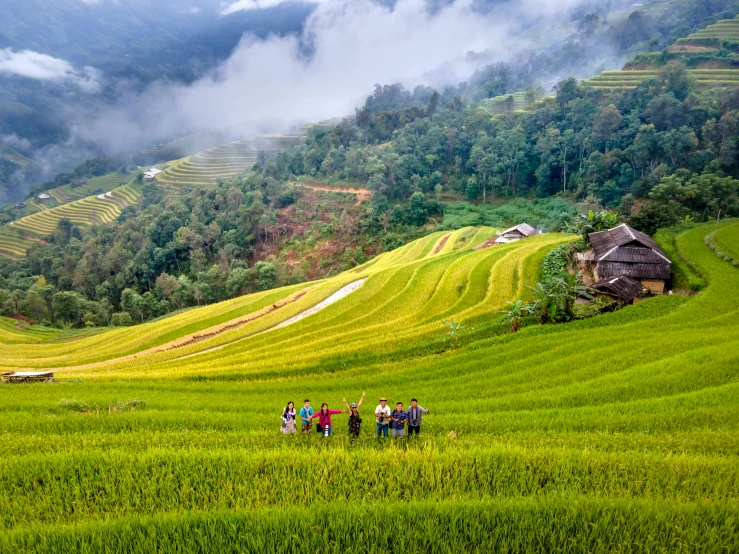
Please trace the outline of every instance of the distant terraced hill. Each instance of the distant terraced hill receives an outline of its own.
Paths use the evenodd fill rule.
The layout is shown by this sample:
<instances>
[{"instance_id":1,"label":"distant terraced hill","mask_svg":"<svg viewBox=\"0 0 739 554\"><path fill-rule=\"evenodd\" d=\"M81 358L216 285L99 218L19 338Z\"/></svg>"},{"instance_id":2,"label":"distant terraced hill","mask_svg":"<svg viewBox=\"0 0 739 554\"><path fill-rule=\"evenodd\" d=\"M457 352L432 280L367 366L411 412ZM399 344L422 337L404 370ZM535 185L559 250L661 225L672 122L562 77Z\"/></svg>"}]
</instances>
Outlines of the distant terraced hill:
<instances>
[{"instance_id":1,"label":"distant terraced hill","mask_svg":"<svg viewBox=\"0 0 739 554\"><path fill-rule=\"evenodd\" d=\"M517 37L532 49L539 51L543 51L565 40L578 32L578 21L569 21L564 23L553 25L549 22L531 27ZM623 22L633 13L637 11L647 16L658 17L663 15L673 8L687 2L689 0L667 0L669 1L635 3L626 8L611 12L604 18L605 23L612 25L617 25Z\"/></svg>"},{"instance_id":2,"label":"distant terraced hill","mask_svg":"<svg viewBox=\"0 0 739 554\"><path fill-rule=\"evenodd\" d=\"M26 207L18 212L21 216L26 216L93 195L108 192L129 182L133 178L133 173L125 173L113 172L97 177L87 178L85 184L80 184L78 179L59 187L45 191L52 199L43 201L35 197L26 201Z\"/></svg>"},{"instance_id":3,"label":"distant terraced hill","mask_svg":"<svg viewBox=\"0 0 739 554\"><path fill-rule=\"evenodd\" d=\"M722 20L684 38L677 40L671 49L673 51L689 51L699 49L705 49L718 51L721 47L727 43L731 46L739 46L739 16L733 19Z\"/></svg>"},{"instance_id":4,"label":"distant terraced hill","mask_svg":"<svg viewBox=\"0 0 739 554\"><path fill-rule=\"evenodd\" d=\"M53 233L61 219L67 218L76 226L85 226L112 222L119 216L123 208L136 203L141 199L141 193L139 187L132 182L126 185L96 196L90 196L28 215L0 228L0 255L15 259L22 257L34 243L43 242L43 238Z\"/></svg>"},{"instance_id":5,"label":"distant terraced hill","mask_svg":"<svg viewBox=\"0 0 739 554\"><path fill-rule=\"evenodd\" d=\"M345 118L337 118L306 125L291 133L265 135L214 146L191 156L174 161L157 177L157 182L175 185L207 186L215 184L219 177L232 178L251 168L258 160L259 152L264 152L265 158L269 161L279 152L286 151L302 142L310 129L330 128L341 123Z\"/></svg>"},{"instance_id":6,"label":"distant terraced hill","mask_svg":"<svg viewBox=\"0 0 739 554\"><path fill-rule=\"evenodd\" d=\"M627 63L623 70L608 71L583 82L594 88L609 92L636 88L640 82L657 77L662 66L673 60L680 60L688 66L690 73L696 78L699 89L708 89L723 87L739 87L739 17L720 21L682 39L678 39L668 52L649 52L640 54Z\"/></svg>"},{"instance_id":7,"label":"distant terraced hill","mask_svg":"<svg viewBox=\"0 0 739 554\"><path fill-rule=\"evenodd\" d=\"M658 76L659 70L633 70L607 71L584 82L593 88L609 91L633 89L641 82ZM705 69L703 70L690 70L690 73L696 77L699 88L706 89L721 87L734 87L739 86L739 70L723 69Z\"/></svg>"}]
</instances>

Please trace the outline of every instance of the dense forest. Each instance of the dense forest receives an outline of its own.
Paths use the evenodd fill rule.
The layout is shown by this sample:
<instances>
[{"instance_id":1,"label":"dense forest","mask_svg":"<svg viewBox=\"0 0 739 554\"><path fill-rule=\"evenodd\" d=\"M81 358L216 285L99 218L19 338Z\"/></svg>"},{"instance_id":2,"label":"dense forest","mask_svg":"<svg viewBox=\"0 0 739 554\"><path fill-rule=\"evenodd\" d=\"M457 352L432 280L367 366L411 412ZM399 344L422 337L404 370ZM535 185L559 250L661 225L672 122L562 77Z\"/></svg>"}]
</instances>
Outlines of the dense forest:
<instances>
[{"instance_id":1,"label":"dense forest","mask_svg":"<svg viewBox=\"0 0 739 554\"><path fill-rule=\"evenodd\" d=\"M131 324L176 310L310 278L304 266L289 263L284 254L287 248L309 250L320 240L345 237L328 273L363 262L368 256L443 225L446 212L459 219L460 210L472 216L467 223L504 225L495 210L516 197L523 211L507 217L528 217L529 222L556 230L574 215L574 205L609 208L646 232L687 219L706 221L721 216L739 216L739 166L737 162L739 123L739 89L700 91L684 66L672 62L654 79L642 83L635 89L609 95L567 79L557 84L555 98L532 101L529 111L494 114L477 103L465 105L459 96L443 103L438 92L409 93L398 86L378 87L352 122L310 136L305 144L277 156L276 162L258 166L238 179L223 181L214 190L197 189L187 194L167 195L155 185L146 186L142 208L127 208L115 224L79 230L63 220L47 245L36 245L21 262L0 261L0 313L66 325ZM373 197L359 205L309 204L299 183L311 180L371 189ZM536 217L534 202L559 204L560 217ZM385 111L392 98L405 98L411 105ZM429 96L425 106L417 106L420 93Z\"/></svg>"}]
</instances>

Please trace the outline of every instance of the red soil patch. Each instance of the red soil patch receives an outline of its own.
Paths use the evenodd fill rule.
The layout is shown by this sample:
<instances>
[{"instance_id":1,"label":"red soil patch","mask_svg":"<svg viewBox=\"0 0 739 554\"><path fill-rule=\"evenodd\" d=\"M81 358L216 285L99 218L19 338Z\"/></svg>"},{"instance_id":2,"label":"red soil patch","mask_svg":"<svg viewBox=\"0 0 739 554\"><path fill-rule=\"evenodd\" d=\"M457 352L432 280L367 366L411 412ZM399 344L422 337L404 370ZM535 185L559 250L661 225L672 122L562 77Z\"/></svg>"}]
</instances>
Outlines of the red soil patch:
<instances>
[{"instance_id":1,"label":"red soil patch","mask_svg":"<svg viewBox=\"0 0 739 554\"><path fill-rule=\"evenodd\" d=\"M476 250L481 250L495 245L495 240L498 238L495 236L488 239L474 248Z\"/></svg>"},{"instance_id":2,"label":"red soil patch","mask_svg":"<svg viewBox=\"0 0 739 554\"><path fill-rule=\"evenodd\" d=\"M362 201L370 199L374 192L364 188L359 188L355 189L353 188L332 186L321 183L309 181L301 185L316 191L333 192L352 194L356 195L357 201L355 205L359 205Z\"/></svg>"}]
</instances>

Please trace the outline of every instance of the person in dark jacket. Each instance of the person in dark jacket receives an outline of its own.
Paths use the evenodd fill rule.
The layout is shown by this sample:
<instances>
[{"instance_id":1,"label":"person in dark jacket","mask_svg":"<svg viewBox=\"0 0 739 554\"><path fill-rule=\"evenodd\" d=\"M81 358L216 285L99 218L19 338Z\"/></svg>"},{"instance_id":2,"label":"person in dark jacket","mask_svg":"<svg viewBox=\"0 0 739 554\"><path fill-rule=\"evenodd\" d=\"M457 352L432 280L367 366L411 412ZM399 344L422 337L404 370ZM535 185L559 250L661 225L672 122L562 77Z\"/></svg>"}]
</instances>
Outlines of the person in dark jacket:
<instances>
[{"instance_id":1,"label":"person in dark jacket","mask_svg":"<svg viewBox=\"0 0 739 554\"><path fill-rule=\"evenodd\" d=\"M418 405L417 399L411 399L411 405L408 409L408 432L409 436L415 433L417 436L420 432L422 421L422 415L431 413L428 410Z\"/></svg>"}]
</instances>

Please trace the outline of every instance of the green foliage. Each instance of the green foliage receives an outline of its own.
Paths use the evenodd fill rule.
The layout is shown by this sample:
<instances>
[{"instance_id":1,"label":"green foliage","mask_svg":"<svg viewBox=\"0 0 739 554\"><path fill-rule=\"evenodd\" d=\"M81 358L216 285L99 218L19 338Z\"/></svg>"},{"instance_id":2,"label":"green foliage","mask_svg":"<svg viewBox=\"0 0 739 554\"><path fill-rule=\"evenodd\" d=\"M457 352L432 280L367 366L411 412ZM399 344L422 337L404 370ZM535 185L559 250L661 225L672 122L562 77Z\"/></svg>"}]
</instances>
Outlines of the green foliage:
<instances>
[{"instance_id":1,"label":"green foliage","mask_svg":"<svg viewBox=\"0 0 739 554\"><path fill-rule=\"evenodd\" d=\"M473 245L495 233L488 229L436 233L323 282L270 291L186 311L138 327L63 338L59 331L15 328L13 320L0 319L4 364L16 367L64 367L54 384L0 387L3 423L0 445L0 551L207 550L374 552L377 544L389 551L437 551L546 550L712 552L732 551L737 543L737 392L739 272L708 249L703 238L715 230L712 223L661 233L707 283L700 295L655 297L613 313L558 325L527 325L514 334L498 322L473 326L452 350L439 335L439 320L465 326L515 304L537 278L546 254L572 237L550 234L477 251ZM335 407L353 391L367 390L368 398L416 399L432 412L424 418L421 436L406 442L376 441L370 405L359 408L365 419L359 438L350 444L344 414L334 415L334 437L329 441L314 435L282 436L278 419L287 401L306 398ZM352 294L285 329L273 326L319 303L346 284L367 277ZM737 221L720 222L714 240L736 245ZM192 335L264 311L266 315L212 336ZM193 337L186 346L152 353L144 350ZM288 296L303 292L293 303L281 304ZM431 254L445 237L445 252ZM310 517L295 517L299 506Z\"/></svg>"},{"instance_id":2,"label":"green foliage","mask_svg":"<svg viewBox=\"0 0 739 554\"><path fill-rule=\"evenodd\" d=\"M584 241L589 244L589 234L606 230L613 228L618 224L619 218L618 214L605 211L594 212L593 210L589 210L587 214L579 214L573 223L565 222L565 230L572 233L581 235Z\"/></svg>"}]
</instances>

